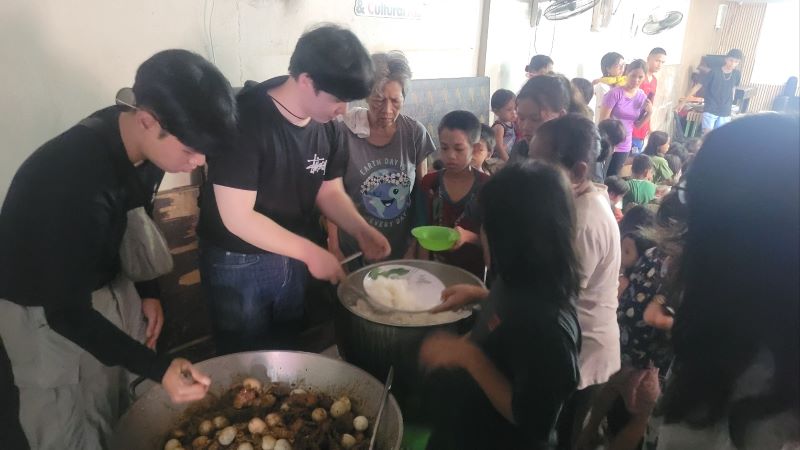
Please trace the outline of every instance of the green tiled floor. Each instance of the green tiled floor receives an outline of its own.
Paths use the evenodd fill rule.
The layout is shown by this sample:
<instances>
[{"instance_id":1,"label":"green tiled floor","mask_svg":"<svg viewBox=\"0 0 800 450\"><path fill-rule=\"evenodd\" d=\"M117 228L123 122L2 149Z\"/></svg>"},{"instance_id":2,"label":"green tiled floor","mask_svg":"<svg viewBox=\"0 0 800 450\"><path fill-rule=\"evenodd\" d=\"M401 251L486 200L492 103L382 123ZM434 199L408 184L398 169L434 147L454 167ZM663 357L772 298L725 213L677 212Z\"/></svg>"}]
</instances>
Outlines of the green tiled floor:
<instances>
[{"instance_id":1,"label":"green tiled floor","mask_svg":"<svg viewBox=\"0 0 800 450\"><path fill-rule=\"evenodd\" d=\"M420 425L410 424L406 422L404 425L404 433L401 446L401 450L425 450L431 431L429 428Z\"/></svg>"}]
</instances>

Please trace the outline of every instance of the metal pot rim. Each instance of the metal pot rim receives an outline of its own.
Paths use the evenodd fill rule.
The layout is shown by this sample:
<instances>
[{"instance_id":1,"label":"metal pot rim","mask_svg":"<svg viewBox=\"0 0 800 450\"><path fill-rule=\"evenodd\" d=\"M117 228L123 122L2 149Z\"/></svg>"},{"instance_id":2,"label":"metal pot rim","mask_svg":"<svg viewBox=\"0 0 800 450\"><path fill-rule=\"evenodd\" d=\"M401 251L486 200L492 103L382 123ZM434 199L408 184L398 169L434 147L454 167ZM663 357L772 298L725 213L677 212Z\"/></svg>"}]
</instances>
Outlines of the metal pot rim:
<instances>
[{"instance_id":1,"label":"metal pot rim","mask_svg":"<svg viewBox=\"0 0 800 450\"><path fill-rule=\"evenodd\" d=\"M291 366L299 363L306 373L320 373L313 370L315 364L330 365L334 372L340 374L347 372L351 375L345 383L332 383L337 387L328 393L333 396L338 389L348 392L356 401L369 403L366 398L355 396L346 385L354 383L360 386L374 383L375 387L383 387L383 382L359 367L349 362L315 353L298 351L268 351L264 350L236 353L214 357L197 363L198 368L212 374L215 379L213 384L219 387L218 383L222 383L225 387L229 387L224 377L234 380L246 376L255 376L261 380L262 376L245 372L239 373L237 367L247 366L251 368L253 363L264 363L269 359L275 358L279 364L282 356L289 360L278 366L278 371L283 371L282 367ZM150 422L156 420L158 424L164 423L170 425L192 405L172 405L162 390L155 386L146 392L125 412L116 425L110 440L109 448L118 449L129 449L134 441L140 444L154 440L160 441L161 436L141 436L141 425L147 428L147 422L142 422L142 417L147 417ZM402 413L394 396L390 394L384 414L391 410L396 418L392 423L397 429L397 440L391 448L395 450L399 449L404 430ZM297 382L303 383L303 370L292 372L290 367L286 369L298 380L289 380L278 378L273 381ZM326 390L324 384L309 382L308 387ZM219 373L220 367L224 368L224 375ZM169 417L159 417L165 413ZM266 379L272 379L268 374ZM149 430L145 434L154 432ZM138 444L135 448L142 448Z\"/></svg>"},{"instance_id":2,"label":"metal pot rim","mask_svg":"<svg viewBox=\"0 0 800 450\"><path fill-rule=\"evenodd\" d=\"M337 286L337 298L340 304L351 313L365 320L382 325L403 328L428 328L455 323L472 316L472 309L465 309L459 312L441 313L441 321L423 320L433 316L429 311L412 312L396 312L388 313L386 320L381 320L378 312L375 308L376 315L368 315L344 301L344 292L349 283L360 283L364 274L375 268L390 264L394 265L427 266L433 265L445 267L449 270L459 271L459 276L465 277L475 285L485 287L482 281L475 275L457 267L451 266L441 263L432 261L409 259L402 259L398 260L384 261L365 266L348 275L347 279ZM404 316L410 323L399 323L390 319ZM416 318L420 319L418 323L412 321ZM364 291L361 285L359 290Z\"/></svg>"}]
</instances>

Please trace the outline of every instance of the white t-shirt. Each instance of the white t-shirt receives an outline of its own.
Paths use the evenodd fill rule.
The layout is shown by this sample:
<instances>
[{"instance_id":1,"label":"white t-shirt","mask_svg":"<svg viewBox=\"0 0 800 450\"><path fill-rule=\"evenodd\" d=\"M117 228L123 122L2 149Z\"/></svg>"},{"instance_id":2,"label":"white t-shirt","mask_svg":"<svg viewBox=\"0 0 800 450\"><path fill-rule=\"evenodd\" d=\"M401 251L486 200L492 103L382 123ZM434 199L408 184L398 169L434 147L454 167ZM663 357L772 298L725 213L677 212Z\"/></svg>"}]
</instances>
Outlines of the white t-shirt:
<instances>
[{"instance_id":1,"label":"white t-shirt","mask_svg":"<svg viewBox=\"0 0 800 450\"><path fill-rule=\"evenodd\" d=\"M620 236L618 226L611 210L608 196L605 187L588 182L575 188L576 226L576 237L575 246L580 269L581 292L576 306L582 334L582 346L579 358L580 362L581 380L578 389L606 382L610 376L620 369L620 339L616 313L618 304L617 292L621 258Z\"/></svg>"},{"instance_id":2,"label":"white t-shirt","mask_svg":"<svg viewBox=\"0 0 800 450\"><path fill-rule=\"evenodd\" d=\"M599 82L593 86L594 92L594 102L595 124L600 122L599 114L600 108L602 106L603 100L606 94L610 91L612 87L605 83Z\"/></svg>"}]
</instances>

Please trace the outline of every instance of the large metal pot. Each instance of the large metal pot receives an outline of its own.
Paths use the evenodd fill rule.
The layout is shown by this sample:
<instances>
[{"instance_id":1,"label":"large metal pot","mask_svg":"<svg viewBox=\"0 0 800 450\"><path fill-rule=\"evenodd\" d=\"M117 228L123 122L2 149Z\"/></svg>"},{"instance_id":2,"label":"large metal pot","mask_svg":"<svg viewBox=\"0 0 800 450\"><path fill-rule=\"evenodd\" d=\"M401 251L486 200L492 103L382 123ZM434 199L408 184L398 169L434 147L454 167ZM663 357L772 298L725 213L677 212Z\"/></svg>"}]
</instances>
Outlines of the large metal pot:
<instances>
[{"instance_id":1,"label":"large metal pot","mask_svg":"<svg viewBox=\"0 0 800 450\"><path fill-rule=\"evenodd\" d=\"M226 355L198 363L197 367L212 377L211 393L220 394L234 384L249 376L257 378L264 382L282 382L300 385L334 396L346 395L351 398L355 408L373 418L377 414L383 391L383 384L362 370L347 363L312 353L280 351L263 351ZM187 405L173 405L160 385L149 390L135 402L119 421L110 442L110 448L116 450L133 450L162 449L166 436L184 415ZM376 449L399 450L403 433L402 414L394 397L390 396L383 413L376 441Z\"/></svg>"},{"instance_id":2,"label":"large metal pot","mask_svg":"<svg viewBox=\"0 0 800 450\"><path fill-rule=\"evenodd\" d=\"M389 312L371 307L369 302L364 300L363 280L369 271L386 264L411 266L426 270L441 280L446 287L458 284L470 284L483 286L482 282L472 274L456 267L432 261L412 260L399 260L369 265L352 273L338 287L339 306L336 315L335 323L338 351L344 359L362 368L380 379L384 379L390 366L394 365L396 375L393 389L402 404L407 405L405 401L408 396L417 393L422 381L419 368L418 357L422 340L432 332L443 331L463 335L472 327L472 310L434 314L426 312L412 313Z\"/></svg>"}]
</instances>

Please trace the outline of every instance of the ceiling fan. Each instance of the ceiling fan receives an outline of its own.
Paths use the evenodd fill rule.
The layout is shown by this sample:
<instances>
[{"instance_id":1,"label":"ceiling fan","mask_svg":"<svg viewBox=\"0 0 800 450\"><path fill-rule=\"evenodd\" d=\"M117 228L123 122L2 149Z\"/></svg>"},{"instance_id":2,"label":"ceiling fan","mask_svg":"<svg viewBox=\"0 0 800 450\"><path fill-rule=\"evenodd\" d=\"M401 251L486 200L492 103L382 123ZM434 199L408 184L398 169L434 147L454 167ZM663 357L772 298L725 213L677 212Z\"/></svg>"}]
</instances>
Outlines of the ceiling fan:
<instances>
[{"instance_id":1,"label":"ceiling fan","mask_svg":"<svg viewBox=\"0 0 800 450\"><path fill-rule=\"evenodd\" d=\"M564 20L583 13L595 7L601 0L556 0L544 10L544 16L550 21Z\"/></svg>"},{"instance_id":2,"label":"ceiling fan","mask_svg":"<svg viewBox=\"0 0 800 450\"><path fill-rule=\"evenodd\" d=\"M646 35L655 35L675 27L683 20L683 13L676 11L670 11L665 14L663 18L659 20L653 15L651 15L641 28L642 33Z\"/></svg>"},{"instance_id":3,"label":"ceiling fan","mask_svg":"<svg viewBox=\"0 0 800 450\"><path fill-rule=\"evenodd\" d=\"M550 3L555 0L526 0L529 5L529 15L530 27L534 28L539 25L542 16L544 11L540 4L545 3Z\"/></svg>"}]
</instances>

